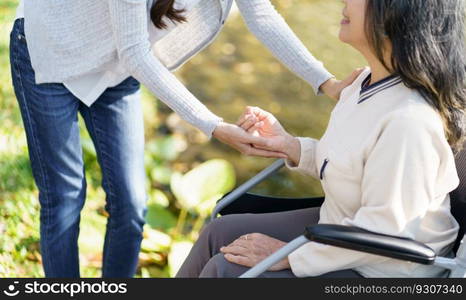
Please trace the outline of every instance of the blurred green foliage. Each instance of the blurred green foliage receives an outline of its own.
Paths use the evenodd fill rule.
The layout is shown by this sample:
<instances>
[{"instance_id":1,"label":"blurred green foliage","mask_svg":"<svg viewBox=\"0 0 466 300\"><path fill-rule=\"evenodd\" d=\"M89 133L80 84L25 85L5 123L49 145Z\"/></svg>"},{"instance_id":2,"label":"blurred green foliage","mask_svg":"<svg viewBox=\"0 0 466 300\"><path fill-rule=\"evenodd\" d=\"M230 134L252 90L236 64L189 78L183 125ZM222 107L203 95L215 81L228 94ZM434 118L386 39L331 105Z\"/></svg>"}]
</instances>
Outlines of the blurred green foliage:
<instances>
[{"instance_id":1,"label":"blurred green foliage","mask_svg":"<svg viewBox=\"0 0 466 300\"><path fill-rule=\"evenodd\" d=\"M143 88L143 101L146 132L146 154L147 188L149 196L147 220L137 277L162 277L173 276L196 239L204 221L216 200L233 188L236 182L242 183L272 162L268 159L245 157L214 140L207 142L200 132L187 125ZM234 10L225 28L214 43L184 66L177 74L192 92L217 114L234 123L246 105L258 106L273 112L292 133L301 136L320 137L326 126L329 114L334 104L329 98L315 96L310 86L287 70L248 32L238 12ZM17 0L1 0L0 5L0 277L43 277L39 244L39 208L36 189L31 172L21 118L11 84L8 49L10 32L13 22ZM363 59L347 46L339 42L337 37L342 6L339 0L272 0L277 8L315 56L325 62L328 69L341 79L363 63ZM81 276L92 277L100 276L102 249L107 214L104 209L105 194L101 187L101 175L93 145L83 125L81 126L88 190L86 204L82 215L80 242ZM321 194L321 188L317 182L283 170L253 190L257 193L293 196L300 196Z\"/></svg>"}]
</instances>

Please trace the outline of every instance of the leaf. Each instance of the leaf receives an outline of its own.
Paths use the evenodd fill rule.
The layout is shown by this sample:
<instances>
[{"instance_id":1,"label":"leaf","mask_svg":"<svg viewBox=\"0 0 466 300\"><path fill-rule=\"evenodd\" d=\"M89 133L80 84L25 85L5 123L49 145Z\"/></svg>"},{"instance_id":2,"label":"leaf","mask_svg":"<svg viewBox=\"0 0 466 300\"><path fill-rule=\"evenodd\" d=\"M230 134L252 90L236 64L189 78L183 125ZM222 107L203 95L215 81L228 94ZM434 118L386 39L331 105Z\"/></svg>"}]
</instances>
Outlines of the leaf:
<instances>
[{"instance_id":1,"label":"leaf","mask_svg":"<svg viewBox=\"0 0 466 300\"><path fill-rule=\"evenodd\" d=\"M148 205L148 208L146 217L146 221L148 225L154 229L159 229L165 231L176 226L176 217L168 210L163 206L154 202L153 204Z\"/></svg>"},{"instance_id":2,"label":"leaf","mask_svg":"<svg viewBox=\"0 0 466 300\"><path fill-rule=\"evenodd\" d=\"M189 241L183 240L185 241L178 241L173 243L170 252L168 256L168 260L170 272L170 277L174 277L187 257L189 253L193 246L193 243Z\"/></svg>"},{"instance_id":3,"label":"leaf","mask_svg":"<svg viewBox=\"0 0 466 300\"><path fill-rule=\"evenodd\" d=\"M150 273L147 268L141 268L141 278L148 278L152 277L150 275Z\"/></svg>"},{"instance_id":4,"label":"leaf","mask_svg":"<svg viewBox=\"0 0 466 300\"><path fill-rule=\"evenodd\" d=\"M144 230L144 238L141 245L141 249L146 252L163 252L167 250L170 246L172 240L170 236L160 231L152 229L145 225Z\"/></svg>"},{"instance_id":5,"label":"leaf","mask_svg":"<svg viewBox=\"0 0 466 300\"><path fill-rule=\"evenodd\" d=\"M93 157L96 157L96 153L95 148L93 142L90 137L82 137L81 140L81 142L83 150L84 153Z\"/></svg>"},{"instance_id":6,"label":"leaf","mask_svg":"<svg viewBox=\"0 0 466 300\"><path fill-rule=\"evenodd\" d=\"M92 214L86 212L82 214L82 219L80 232L79 239L79 247L83 252L90 256L101 252L100 245L103 245L104 241L104 237L107 219L107 218L101 216L96 213Z\"/></svg>"},{"instance_id":7,"label":"leaf","mask_svg":"<svg viewBox=\"0 0 466 300\"><path fill-rule=\"evenodd\" d=\"M158 204L164 207L168 207L169 205L169 201L167 197L161 190L157 189L153 189L149 191L149 198L148 205L154 204Z\"/></svg>"},{"instance_id":8,"label":"leaf","mask_svg":"<svg viewBox=\"0 0 466 300\"><path fill-rule=\"evenodd\" d=\"M215 159L206 162L196 167L184 175L174 174L171 181L171 188L180 205L184 208L191 211L193 210L202 215L204 215L213 208L215 202L232 189L235 185L235 172L233 166L227 161L219 159Z\"/></svg>"},{"instance_id":9,"label":"leaf","mask_svg":"<svg viewBox=\"0 0 466 300\"><path fill-rule=\"evenodd\" d=\"M197 211L200 215L205 217L206 216L211 213L211 212L216 205L218 200L219 200L225 195L223 194L217 194L208 199L207 199L199 204L196 208L196 213Z\"/></svg>"},{"instance_id":10,"label":"leaf","mask_svg":"<svg viewBox=\"0 0 466 300\"><path fill-rule=\"evenodd\" d=\"M177 172L176 172L172 174L172 175L170 183L170 187L173 194L177 199L179 201L186 201L184 200L183 189L183 176L181 173Z\"/></svg>"},{"instance_id":11,"label":"leaf","mask_svg":"<svg viewBox=\"0 0 466 300\"><path fill-rule=\"evenodd\" d=\"M180 146L182 144L181 137L170 136L155 140L147 144L146 151L156 158L157 160L162 161L172 161L176 159L182 149Z\"/></svg>"},{"instance_id":12,"label":"leaf","mask_svg":"<svg viewBox=\"0 0 466 300\"><path fill-rule=\"evenodd\" d=\"M169 167L163 166L156 166L151 170L150 175L152 180L162 184L169 184L171 179L172 171Z\"/></svg>"}]
</instances>

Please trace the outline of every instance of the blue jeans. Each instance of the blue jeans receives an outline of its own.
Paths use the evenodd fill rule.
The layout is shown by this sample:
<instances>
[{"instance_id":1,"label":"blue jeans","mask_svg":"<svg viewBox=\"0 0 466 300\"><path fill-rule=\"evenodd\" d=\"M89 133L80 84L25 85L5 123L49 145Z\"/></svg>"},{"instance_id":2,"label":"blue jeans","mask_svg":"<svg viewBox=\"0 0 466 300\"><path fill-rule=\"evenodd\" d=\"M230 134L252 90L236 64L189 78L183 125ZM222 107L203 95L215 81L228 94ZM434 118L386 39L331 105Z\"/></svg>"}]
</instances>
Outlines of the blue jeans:
<instances>
[{"instance_id":1,"label":"blue jeans","mask_svg":"<svg viewBox=\"0 0 466 300\"><path fill-rule=\"evenodd\" d=\"M24 19L17 19L10 36L10 55L13 85L19 105L26 133L30 158L34 179L39 191L41 248L44 269L46 277L80 277L79 264L78 242L80 215L86 196L86 179L78 122L78 112L81 114L95 146L99 163L103 174L103 185L106 195L106 209L109 214L104 247L102 276L107 277L132 277L136 271L142 236L146 206L144 158L144 130L140 96L140 84L131 76L115 87L108 88L92 106L88 107L81 102L61 83L36 84L34 71L31 65L24 29Z\"/></svg>"}]
</instances>

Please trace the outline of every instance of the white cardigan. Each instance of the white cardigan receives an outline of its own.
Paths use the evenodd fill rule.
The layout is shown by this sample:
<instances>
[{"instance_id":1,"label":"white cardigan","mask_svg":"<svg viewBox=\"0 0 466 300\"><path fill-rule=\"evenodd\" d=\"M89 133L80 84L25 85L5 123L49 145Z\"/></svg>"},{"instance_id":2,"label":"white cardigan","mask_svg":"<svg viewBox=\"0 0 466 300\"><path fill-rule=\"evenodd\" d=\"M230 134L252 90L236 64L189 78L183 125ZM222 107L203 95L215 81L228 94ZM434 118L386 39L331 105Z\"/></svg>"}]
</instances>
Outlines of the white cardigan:
<instances>
[{"instance_id":1,"label":"white cardigan","mask_svg":"<svg viewBox=\"0 0 466 300\"><path fill-rule=\"evenodd\" d=\"M290 168L320 179L325 193L325 201L320 212L320 223L350 225L381 233L410 238L426 244L439 254L448 254L456 238L459 226L451 214L449 193L455 189L459 183L452 151L446 139L440 115L429 105L419 93L406 87L399 77L390 77L369 87L361 88L363 81L368 78L371 70L365 70L353 84L344 90L338 103L332 113L327 130L322 139L301 138L301 158L298 166L294 167L288 162ZM443 269L337 248L312 242L301 247L288 257L295 276L314 276L341 269L355 269L366 277L430 277L442 275Z\"/></svg>"},{"instance_id":2,"label":"white cardigan","mask_svg":"<svg viewBox=\"0 0 466 300\"><path fill-rule=\"evenodd\" d=\"M75 0L71 1L57 0L24 1L25 31L32 65L35 71L36 83L57 82L67 82L107 70L111 66L121 65L127 76L133 76L184 119L200 129L209 137L221 119L205 107L170 71L175 70L213 41L220 31L229 13L233 0L201 0L185 14L188 22L179 24L161 39L156 41L152 40L150 32L154 28L149 21L149 8L152 0ZM249 28L268 48L277 58L298 75L312 85L316 92L320 85L332 77L318 60L314 58L287 25L268 0L236 0L237 5ZM87 100L88 104L97 97L99 93L94 93Z\"/></svg>"}]
</instances>

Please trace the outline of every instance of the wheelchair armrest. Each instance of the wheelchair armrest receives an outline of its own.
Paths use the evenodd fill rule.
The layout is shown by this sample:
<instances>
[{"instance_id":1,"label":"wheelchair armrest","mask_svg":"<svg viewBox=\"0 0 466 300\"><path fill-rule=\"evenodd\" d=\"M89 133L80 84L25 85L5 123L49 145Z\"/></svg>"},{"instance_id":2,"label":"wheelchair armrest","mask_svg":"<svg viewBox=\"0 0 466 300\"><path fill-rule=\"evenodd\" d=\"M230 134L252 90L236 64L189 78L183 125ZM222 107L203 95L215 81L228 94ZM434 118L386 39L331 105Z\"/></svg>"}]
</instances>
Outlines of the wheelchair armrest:
<instances>
[{"instance_id":1,"label":"wheelchair armrest","mask_svg":"<svg viewBox=\"0 0 466 300\"><path fill-rule=\"evenodd\" d=\"M414 262L426 265L432 265L436 257L435 252L429 247L411 239L376 233L359 228L339 225L322 224L306 227L305 235L309 240L324 244L357 251L408 261Z\"/></svg>"},{"instance_id":2,"label":"wheelchair armrest","mask_svg":"<svg viewBox=\"0 0 466 300\"><path fill-rule=\"evenodd\" d=\"M218 202L211 215L211 220L215 219L220 212L226 207L234 202L252 188L276 172L280 169L285 166L285 162L283 159L279 159L263 170L255 176L240 186L224 197Z\"/></svg>"},{"instance_id":3,"label":"wheelchair armrest","mask_svg":"<svg viewBox=\"0 0 466 300\"><path fill-rule=\"evenodd\" d=\"M230 204L218 212L222 215L236 214L249 213L264 213L281 212L314 207L320 207L324 201L324 198L285 198L262 196L249 193L246 193Z\"/></svg>"}]
</instances>

